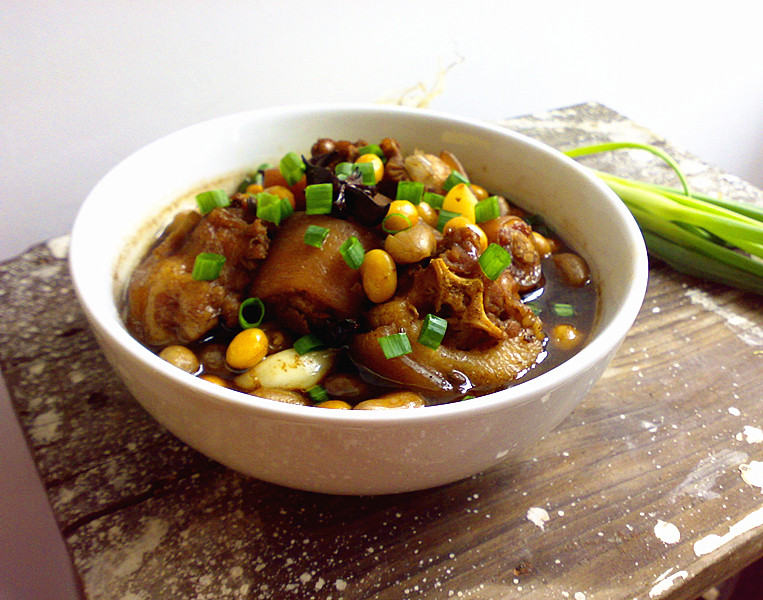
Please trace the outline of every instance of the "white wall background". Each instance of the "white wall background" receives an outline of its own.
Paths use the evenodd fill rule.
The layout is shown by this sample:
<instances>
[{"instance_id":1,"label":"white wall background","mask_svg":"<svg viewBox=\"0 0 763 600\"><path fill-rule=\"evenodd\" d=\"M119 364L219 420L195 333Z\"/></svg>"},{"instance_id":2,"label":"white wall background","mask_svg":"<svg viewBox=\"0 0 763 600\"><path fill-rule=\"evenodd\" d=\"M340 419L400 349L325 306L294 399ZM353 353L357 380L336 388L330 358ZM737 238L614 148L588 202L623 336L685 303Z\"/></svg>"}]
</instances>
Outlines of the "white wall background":
<instances>
[{"instance_id":1,"label":"white wall background","mask_svg":"<svg viewBox=\"0 0 763 600\"><path fill-rule=\"evenodd\" d=\"M674 2L667 0L620 1L397 0L341 2L337 0L0 0L0 260L12 257L33 244L69 231L76 211L89 190L110 167L146 143L189 124L231 112L287 103L391 100L420 83L429 88L437 82L437 73L458 62L445 76L443 92L432 101L430 108L493 120L594 100L604 103L706 159L763 187L763 46L756 3L745 0ZM0 517L14 527L3 529L1 542L14 550L0 555L0 600L71 598L73 585L60 574L67 566L49 514L44 515L44 494L30 483L31 465L15 459L0 475ZM0 442L26 452L11 418L0 420ZM47 522L48 539L39 530Z\"/></svg>"},{"instance_id":2,"label":"white wall background","mask_svg":"<svg viewBox=\"0 0 763 600\"><path fill-rule=\"evenodd\" d=\"M69 231L75 212L90 188L115 163L151 140L189 124L226 113L270 105L316 101L374 101L393 98L416 84L434 85L437 72L460 60L446 75L443 93L432 101L431 108L492 120L593 100L601 101L704 158L763 186L763 47L755 3L748 0L715 2L510 1L389 0L373 2L326 0L122 0L110 1L0 0L0 124L0 259L14 255L31 244Z\"/></svg>"}]
</instances>

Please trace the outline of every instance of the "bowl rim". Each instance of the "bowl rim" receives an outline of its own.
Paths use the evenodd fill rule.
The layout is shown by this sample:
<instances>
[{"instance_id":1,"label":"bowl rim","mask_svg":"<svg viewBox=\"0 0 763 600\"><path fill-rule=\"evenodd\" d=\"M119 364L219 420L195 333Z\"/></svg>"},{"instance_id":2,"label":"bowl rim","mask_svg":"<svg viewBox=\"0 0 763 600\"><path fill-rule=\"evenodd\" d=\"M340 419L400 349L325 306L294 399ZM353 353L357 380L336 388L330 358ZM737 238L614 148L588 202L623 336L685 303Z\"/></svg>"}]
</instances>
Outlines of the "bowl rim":
<instances>
[{"instance_id":1,"label":"bowl rim","mask_svg":"<svg viewBox=\"0 0 763 600\"><path fill-rule=\"evenodd\" d=\"M626 207L606 184L580 164L550 146L504 126L473 118L430 109L366 103L309 103L251 109L211 118L173 131L140 148L117 163L96 183L79 209L72 229L69 262L74 288L91 325L139 362L141 366L170 379L176 385L189 387L191 392L202 395L211 402L248 409L257 415L308 423L332 423L350 426L385 427L400 423L443 422L501 410L508 406L518 406L547 395L582 372L587 372L606 356L613 353L632 326L642 305L647 286L648 264L646 251L640 229ZM403 115L456 124L512 138L562 162L606 198L622 222L625 236L623 242L632 248L634 276L617 312L578 353L547 372L510 387L467 400L405 410L358 411L348 410L317 410L312 407L277 402L219 386L184 372L165 362L130 335L118 317L118 309L114 306L116 317L92 306L81 281L80 270L85 268L79 250L86 214L105 181L124 164L173 138L191 133L195 129L212 126L219 121L244 122L248 119L344 112L375 115Z\"/></svg>"}]
</instances>

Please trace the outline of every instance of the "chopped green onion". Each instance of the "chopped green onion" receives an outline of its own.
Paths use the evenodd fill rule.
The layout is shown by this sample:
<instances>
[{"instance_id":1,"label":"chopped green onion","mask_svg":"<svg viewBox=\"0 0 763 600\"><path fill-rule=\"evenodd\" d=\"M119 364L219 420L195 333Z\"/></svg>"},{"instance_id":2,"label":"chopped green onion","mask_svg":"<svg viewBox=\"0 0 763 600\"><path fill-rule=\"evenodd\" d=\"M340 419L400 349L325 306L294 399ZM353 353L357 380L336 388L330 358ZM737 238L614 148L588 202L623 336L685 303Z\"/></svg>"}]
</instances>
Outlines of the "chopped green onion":
<instances>
[{"instance_id":1,"label":"chopped green onion","mask_svg":"<svg viewBox=\"0 0 763 600\"><path fill-rule=\"evenodd\" d=\"M336 165L335 170L335 174L342 180L346 179L352 175L355 170L355 163L347 162L341 162Z\"/></svg>"},{"instance_id":2,"label":"chopped green onion","mask_svg":"<svg viewBox=\"0 0 763 600\"><path fill-rule=\"evenodd\" d=\"M291 216L294 212L294 208L290 202L284 197L280 197L280 202L281 220L285 219Z\"/></svg>"},{"instance_id":3,"label":"chopped green onion","mask_svg":"<svg viewBox=\"0 0 763 600\"><path fill-rule=\"evenodd\" d=\"M526 304L532 311L536 316L540 314L542 311L541 307L535 302L527 302Z\"/></svg>"},{"instance_id":4,"label":"chopped green onion","mask_svg":"<svg viewBox=\"0 0 763 600\"><path fill-rule=\"evenodd\" d=\"M362 264L365 254L365 250L356 236L350 236L339 248L340 253L349 267L353 269L358 269Z\"/></svg>"},{"instance_id":5,"label":"chopped green onion","mask_svg":"<svg viewBox=\"0 0 763 600\"><path fill-rule=\"evenodd\" d=\"M321 342L319 338L313 334L307 334L296 340L293 345L294 350L300 355L303 355L309 352L324 349L325 345Z\"/></svg>"},{"instance_id":6,"label":"chopped green onion","mask_svg":"<svg viewBox=\"0 0 763 600\"><path fill-rule=\"evenodd\" d=\"M442 208L444 200L444 196L433 192L426 192L423 197L421 201L428 203L433 209L439 210Z\"/></svg>"},{"instance_id":7,"label":"chopped green onion","mask_svg":"<svg viewBox=\"0 0 763 600\"><path fill-rule=\"evenodd\" d=\"M453 218L461 216L461 214L455 212L444 210L440 210L438 217L437 229L442 232L444 228L445 224Z\"/></svg>"},{"instance_id":8,"label":"chopped green onion","mask_svg":"<svg viewBox=\"0 0 763 600\"><path fill-rule=\"evenodd\" d=\"M374 154L384 161L386 161L386 157L381 147L375 144L370 144L357 149L360 155L370 154Z\"/></svg>"},{"instance_id":9,"label":"chopped green onion","mask_svg":"<svg viewBox=\"0 0 763 600\"><path fill-rule=\"evenodd\" d=\"M262 163L252 172L248 173L239 185L236 191L239 193L244 193L250 185L257 184L262 185L264 182L264 171L273 167L268 163Z\"/></svg>"},{"instance_id":10,"label":"chopped green onion","mask_svg":"<svg viewBox=\"0 0 763 600\"><path fill-rule=\"evenodd\" d=\"M639 143L618 142L599 144L570 150L565 154L574 157L627 148L646 150L661 158L673 169L681 182L682 190L632 180L596 171L592 171L616 193L631 212L642 231L647 247L651 254L659 258L680 272L763 295L763 210L752 205L717 199L701 194L689 193L687 182L674 160L659 148Z\"/></svg>"},{"instance_id":11,"label":"chopped green onion","mask_svg":"<svg viewBox=\"0 0 763 600\"><path fill-rule=\"evenodd\" d=\"M361 180L364 185L368 185L370 186L376 183L375 171L373 163L367 162L362 162L360 163L354 163L353 165L355 169L361 174Z\"/></svg>"},{"instance_id":12,"label":"chopped green onion","mask_svg":"<svg viewBox=\"0 0 763 600\"><path fill-rule=\"evenodd\" d=\"M236 190L237 193L245 193L249 186L256 183L261 183L256 180L256 175L260 174L247 174L238 186Z\"/></svg>"},{"instance_id":13,"label":"chopped green onion","mask_svg":"<svg viewBox=\"0 0 763 600\"><path fill-rule=\"evenodd\" d=\"M238 322L242 329L246 329L259 326L264 318L265 308L261 299L257 298L248 298L239 305Z\"/></svg>"},{"instance_id":14,"label":"chopped green onion","mask_svg":"<svg viewBox=\"0 0 763 600\"><path fill-rule=\"evenodd\" d=\"M192 279L199 281L211 281L219 277L226 259L223 255L212 253L201 253L196 256L192 272Z\"/></svg>"},{"instance_id":15,"label":"chopped green onion","mask_svg":"<svg viewBox=\"0 0 763 600\"><path fill-rule=\"evenodd\" d=\"M427 314L424 320L423 326L417 341L421 344L434 350L438 349L444 337L447 327L447 321L439 316L432 314Z\"/></svg>"},{"instance_id":16,"label":"chopped green onion","mask_svg":"<svg viewBox=\"0 0 763 600\"><path fill-rule=\"evenodd\" d=\"M425 187L423 183L414 181L401 181L397 183L396 195L396 199L401 200L406 200L416 205L420 203L424 195Z\"/></svg>"},{"instance_id":17,"label":"chopped green onion","mask_svg":"<svg viewBox=\"0 0 763 600\"><path fill-rule=\"evenodd\" d=\"M478 261L483 272L489 280L496 280L506 268L510 265L512 257L510 253L501 246L495 243L490 243L487 248L478 259Z\"/></svg>"},{"instance_id":18,"label":"chopped green onion","mask_svg":"<svg viewBox=\"0 0 763 600\"><path fill-rule=\"evenodd\" d=\"M557 316L564 317L570 317L575 314L575 310L573 306L569 304L563 303L555 303L552 307L553 311Z\"/></svg>"},{"instance_id":19,"label":"chopped green onion","mask_svg":"<svg viewBox=\"0 0 763 600\"><path fill-rule=\"evenodd\" d=\"M481 223L496 218L500 215L500 209L497 196L491 196L478 202L475 206L475 219L476 223Z\"/></svg>"},{"instance_id":20,"label":"chopped green onion","mask_svg":"<svg viewBox=\"0 0 763 600\"><path fill-rule=\"evenodd\" d=\"M412 352L412 348L406 333L400 332L401 333L391 334L377 339L386 358L389 359L401 356Z\"/></svg>"},{"instance_id":21,"label":"chopped green onion","mask_svg":"<svg viewBox=\"0 0 763 600\"><path fill-rule=\"evenodd\" d=\"M300 181L304 173L305 169L304 161L302 159L296 152L288 152L281 160L279 164L279 169L289 185L293 185Z\"/></svg>"},{"instance_id":22,"label":"chopped green onion","mask_svg":"<svg viewBox=\"0 0 763 600\"><path fill-rule=\"evenodd\" d=\"M321 248L325 240L329 233L329 229L324 227L311 224L306 229L304 236L304 243L319 248Z\"/></svg>"},{"instance_id":23,"label":"chopped green onion","mask_svg":"<svg viewBox=\"0 0 763 600\"><path fill-rule=\"evenodd\" d=\"M331 214L333 198L333 185L329 183L316 184L308 185L305 189L306 214L310 215L321 214Z\"/></svg>"},{"instance_id":24,"label":"chopped green onion","mask_svg":"<svg viewBox=\"0 0 763 600\"><path fill-rule=\"evenodd\" d=\"M225 191L221 189L204 191L196 196L196 201L202 215L206 215L215 208L220 207L226 207L230 205L230 199Z\"/></svg>"},{"instance_id":25,"label":"chopped green onion","mask_svg":"<svg viewBox=\"0 0 763 600\"><path fill-rule=\"evenodd\" d=\"M282 218L282 206L280 197L266 192L261 192L256 195L257 204L256 213L257 218L279 225Z\"/></svg>"},{"instance_id":26,"label":"chopped green onion","mask_svg":"<svg viewBox=\"0 0 763 600\"><path fill-rule=\"evenodd\" d=\"M466 184L470 183L469 179L458 171L452 170L448 177L443 184L443 189L447 192L455 186L462 183Z\"/></svg>"},{"instance_id":27,"label":"chopped green onion","mask_svg":"<svg viewBox=\"0 0 763 600\"><path fill-rule=\"evenodd\" d=\"M316 404L323 402L329 399L326 389L321 385L317 385L308 390L308 394L312 401Z\"/></svg>"}]
</instances>

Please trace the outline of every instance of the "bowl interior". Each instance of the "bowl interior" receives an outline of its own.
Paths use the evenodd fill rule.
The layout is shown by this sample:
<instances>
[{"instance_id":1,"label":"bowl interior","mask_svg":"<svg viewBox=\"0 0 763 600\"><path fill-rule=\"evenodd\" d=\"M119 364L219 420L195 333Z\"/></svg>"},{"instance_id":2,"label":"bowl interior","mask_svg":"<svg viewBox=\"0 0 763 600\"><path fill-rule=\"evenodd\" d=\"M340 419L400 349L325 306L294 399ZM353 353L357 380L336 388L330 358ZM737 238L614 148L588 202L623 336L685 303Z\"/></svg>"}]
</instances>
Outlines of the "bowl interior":
<instances>
[{"instance_id":1,"label":"bowl interior","mask_svg":"<svg viewBox=\"0 0 763 600\"><path fill-rule=\"evenodd\" d=\"M128 335L119 317L118 306L130 271L164 225L182 205L193 203L194 194L201 189L233 184L236 177L264 161L275 163L289 150L307 154L313 142L320 137L375 141L388 137L397 138L406 153L418 148L435 153L447 148L460 158L473 180L489 190L503 194L525 208L541 214L588 262L599 285L600 304L596 325L585 348L573 358L548 373L501 394L518 399L559 381L611 352L631 325L643 298L646 280L646 259L640 234L630 215L612 192L571 160L541 144L505 129L423 110L378 106L307 106L255 111L224 117L196 125L167 136L133 154L107 174L93 190L80 211L73 230L70 258L75 286L91 321L106 335L131 352L142 354L147 364L161 362ZM463 410L446 405L442 410Z\"/></svg>"}]
</instances>

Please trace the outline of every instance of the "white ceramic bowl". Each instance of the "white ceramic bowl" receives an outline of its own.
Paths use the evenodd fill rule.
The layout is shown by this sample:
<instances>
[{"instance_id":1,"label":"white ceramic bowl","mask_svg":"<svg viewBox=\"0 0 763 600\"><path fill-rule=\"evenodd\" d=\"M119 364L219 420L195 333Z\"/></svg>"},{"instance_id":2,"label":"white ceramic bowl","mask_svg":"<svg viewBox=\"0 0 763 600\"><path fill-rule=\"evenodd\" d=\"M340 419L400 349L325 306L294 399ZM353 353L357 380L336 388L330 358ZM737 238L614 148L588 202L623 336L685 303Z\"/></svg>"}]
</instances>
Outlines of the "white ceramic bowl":
<instances>
[{"instance_id":1,"label":"white ceramic bowl","mask_svg":"<svg viewBox=\"0 0 763 600\"><path fill-rule=\"evenodd\" d=\"M105 356L142 406L177 437L203 453L233 469L270 482L299 489L338 494L382 494L422 489L458 480L491 467L545 435L569 414L603 373L632 324L643 301L647 277L647 257L639 229L620 201L605 185L558 151L500 127L425 110L373 105L311 105L259 110L223 117L186 128L148 145L120 163L97 184L82 206L73 229L70 254L71 268L77 293ZM476 182L542 214L588 262L599 287L600 307L595 326L584 348L567 362L538 377L503 391L457 403L411 410L365 411L323 410L275 402L224 389L187 374L158 358L129 335L120 319L118 301L131 268L183 198L193 198L193 192L229 179L264 161L274 162L291 149L306 153L318 137L377 140L390 136L398 139L405 150L454 151Z\"/></svg>"}]
</instances>

